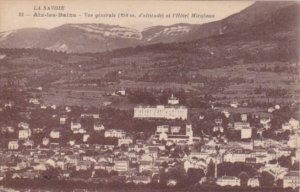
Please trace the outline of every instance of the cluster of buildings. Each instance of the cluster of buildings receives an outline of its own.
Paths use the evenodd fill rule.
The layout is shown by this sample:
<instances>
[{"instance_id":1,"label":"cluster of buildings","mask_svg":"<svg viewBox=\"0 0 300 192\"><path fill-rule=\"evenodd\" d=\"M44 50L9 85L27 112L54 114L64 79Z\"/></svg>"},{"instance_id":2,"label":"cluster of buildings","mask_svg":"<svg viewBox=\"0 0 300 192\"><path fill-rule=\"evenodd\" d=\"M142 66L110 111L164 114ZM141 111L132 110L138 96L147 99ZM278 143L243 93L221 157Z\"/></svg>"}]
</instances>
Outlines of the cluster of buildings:
<instances>
[{"instance_id":1,"label":"cluster of buildings","mask_svg":"<svg viewBox=\"0 0 300 192\"><path fill-rule=\"evenodd\" d=\"M193 133L192 125L190 124L186 124L185 128L183 128L180 126L175 126L163 125L157 126L157 128L154 137L154 139L157 140L153 142L158 142L165 141L168 143L167 144L186 145L191 145L195 142L197 141L199 142L201 140L200 137L195 137Z\"/></svg>"},{"instance_id":2,"label":"cluster of buildings","mask_svg":"<svg viewBox=\"0 0 300 192\"><path fill-rule=\"evenodd\" d=\"M270 129L271 117L261 117L259 122L261 127L257 128L250 124L247 114L241 114L239 121L231 122L225 130L223 120L219 118L215 119L212 133L220 133L221 137L216 137L209 135L195 136L194 131L197 127L193 127L188 117L188 108L179 105L179 100L173 96L168 100L168 105L150 106L139 106L134 108L133 119L166 120L164 124L158 125L155 132L146 140L133 139L135 135L126 132L122 129L113 129L105 127L101 121L101 115L97 112L90 112L84 111L76 118L71 117L72 107L66 107L53 116L61 128L54 127L47 132L40 145L34 144L33 137L44 130L40 128L34 128L26 121L17 122L17 127L5 126L5 132L17 133L15 138L9 139L6 149L1 149L0 181L2 173L13 171L12 179L23 178L35 179L44 171L53 168L59 170L61 180L76 178L76 173L82 171L91 171L90 181L105 179L109 180L116 179L123 182L141 183L146 184L153 182L154 177L161 174L162 170L172 169L177 166L182 166L187 173L189 169L201 169L207 174L209 163L214 163L215 169L214 183L220 186L241 186L241 181L238 176L228 175L218 176L218 165L225 163L242 163L257 166L257 175L248 179L247 183L248 187L259 187L261 173L268 172L277 180L283 180L283 188L294 188L299 187L299 171L292 170L279 164L278 159L282 157L290 158L293 164L299 163L300 151L299 138L300 130L299 121L293 118L282 124L281 131L290 131L289 140L277 140L260 137L254 138L254 131ZM100 144L90 143L89 139L96 133L101 134L101 138L116 139L116 143L105 143ZM63 135L68 133L81 137L80 143L70 138L66 146L62 146L57 142ZM236 141L228 140L225 133L229 130L240 132L240 138ZM100 170L109 173L117 172L117 176L100 179L97 174ZM90 130L82 124L82 119L87 119L93 122ZM44 109L41 103L33 99L29 99L30 104ZM187 148L190 153L181 153L174 156L175 150ZM222 111L226 118L230 118L231 114L227 111ZM206 176L198 182L201 183L206 182ZM176 121L169 121L175 119L185 123L180 124ZM207 117L200 117L200 122ZM91 150L95 153L90 154Z\"/></svg>"}]
</instances>

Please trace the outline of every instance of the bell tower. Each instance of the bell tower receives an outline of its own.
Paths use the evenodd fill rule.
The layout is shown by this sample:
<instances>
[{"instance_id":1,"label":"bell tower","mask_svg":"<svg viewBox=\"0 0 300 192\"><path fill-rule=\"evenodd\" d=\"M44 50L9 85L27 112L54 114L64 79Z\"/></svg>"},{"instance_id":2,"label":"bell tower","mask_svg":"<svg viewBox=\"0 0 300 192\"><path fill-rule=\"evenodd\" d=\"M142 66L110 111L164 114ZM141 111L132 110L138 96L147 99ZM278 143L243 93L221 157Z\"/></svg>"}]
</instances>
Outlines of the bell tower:
<instances>
[{"instance_id":1,"label":"bell tower","mask_svg":"<svg viewBox=\"0 0 300 192\"><path fill-rule=\"evenodd\" d=\"M191 124L187 124L186 127L186 136L188 136L188 142L189 144L193 144L193 134L192 125Z\"/></svg>"}]
</instances>

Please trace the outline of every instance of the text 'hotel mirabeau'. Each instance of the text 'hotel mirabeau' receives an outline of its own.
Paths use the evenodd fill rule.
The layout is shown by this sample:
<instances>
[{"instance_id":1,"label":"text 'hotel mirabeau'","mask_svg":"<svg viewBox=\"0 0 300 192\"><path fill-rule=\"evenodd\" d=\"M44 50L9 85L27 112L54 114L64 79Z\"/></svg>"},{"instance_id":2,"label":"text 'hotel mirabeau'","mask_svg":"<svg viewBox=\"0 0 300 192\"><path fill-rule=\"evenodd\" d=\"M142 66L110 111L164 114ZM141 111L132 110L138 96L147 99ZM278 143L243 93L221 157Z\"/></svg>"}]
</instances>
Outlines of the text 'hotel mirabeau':
<instances>
[{"instance_id":1,"label":"text 'hotel mirabeau'","mask_svg":"<svg viewBox=\"0 0 300 192\"><path fill-rule=\"evenodd\" d=\"M156 106L138 106L134 108L134 118L154 118L173 119L179 119L186 120L188 115L188 109L184 106L176 106L166 105L168 106L162 105L158 105Z\"/></svg>"}]
</instances>

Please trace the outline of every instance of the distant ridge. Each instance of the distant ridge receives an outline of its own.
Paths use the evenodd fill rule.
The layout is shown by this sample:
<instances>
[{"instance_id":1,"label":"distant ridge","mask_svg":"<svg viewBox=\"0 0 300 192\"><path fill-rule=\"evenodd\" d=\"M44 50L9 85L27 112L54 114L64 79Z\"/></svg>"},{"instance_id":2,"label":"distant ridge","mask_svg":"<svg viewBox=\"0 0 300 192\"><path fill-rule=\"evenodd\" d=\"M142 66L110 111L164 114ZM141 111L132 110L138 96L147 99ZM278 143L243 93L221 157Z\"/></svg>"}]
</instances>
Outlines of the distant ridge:
<instances>
[{"instance_id":1,"label":"distant ridge","mask_svg":"<svg viewBox=\"0 0 300 192\"><path fill-rule=\"evenodd\" d=\"M44 49L68 52L100 52L129 47L134 47L138 45L146 45L158 43L189 42L215 36L219 36L235 32L239 32L243 33L254 29L259 30L263 30L265 26L259 26L269 22L269 27L276 26L277 30L281 27L282 29L286 27L285 25L291 22L288 18L299 16L299 2L291 1L289 2L257 2L245 9L222 20L200 25L194 24L180 23L168 26L152 26L140 31L131 28L115 25L89 23L77 24L66 24L52 29L32 28L26 28L12 31L0 32L0 48L40 48ZM299 21L298 17L291 20Z\"/></svg>"}]
</instances>

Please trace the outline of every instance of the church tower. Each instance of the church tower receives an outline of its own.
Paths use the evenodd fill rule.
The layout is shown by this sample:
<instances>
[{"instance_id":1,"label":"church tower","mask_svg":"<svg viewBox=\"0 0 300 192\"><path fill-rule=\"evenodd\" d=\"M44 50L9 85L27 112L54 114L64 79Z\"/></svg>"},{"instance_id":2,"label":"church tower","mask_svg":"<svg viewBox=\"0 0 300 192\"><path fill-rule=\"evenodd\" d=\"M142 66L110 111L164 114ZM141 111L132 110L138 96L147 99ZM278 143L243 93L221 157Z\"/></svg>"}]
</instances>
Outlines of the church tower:
<instances>
[{"instance_id":1,"label":"church tower","mask_svg":"<svg viewBox=\"0 0 300 192\"><path fill-rule=\"evenodd\" d=\"M193 134L192 125L191 124L187 124L186 127L186 136L188 136L188 144L193 144Z\"/></svg>"}]
</instances>

